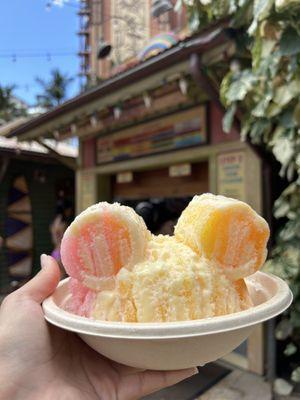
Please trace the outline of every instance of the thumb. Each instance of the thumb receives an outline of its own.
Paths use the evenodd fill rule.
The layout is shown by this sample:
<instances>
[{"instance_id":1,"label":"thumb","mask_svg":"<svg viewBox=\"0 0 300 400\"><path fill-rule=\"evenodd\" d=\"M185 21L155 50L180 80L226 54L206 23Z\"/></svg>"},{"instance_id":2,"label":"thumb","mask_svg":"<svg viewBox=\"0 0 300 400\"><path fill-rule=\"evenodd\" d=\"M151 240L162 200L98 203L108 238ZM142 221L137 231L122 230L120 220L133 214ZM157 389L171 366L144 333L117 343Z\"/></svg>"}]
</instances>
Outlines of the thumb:
<instances>
[{"instance_id":1,"label":"thumb","mask_svg":"<svg viewBox=\"0 0 300 400\"><path fill-rule=\"evenodd\" d=\"M41 257L41 269L39 273L17 291L19 295L22 295L28 297L34 301L40 303L51 294L53 293L60 279L60 270L58 265L56 261L50 256L43 254Z\"/></svg>"}]
</instances>

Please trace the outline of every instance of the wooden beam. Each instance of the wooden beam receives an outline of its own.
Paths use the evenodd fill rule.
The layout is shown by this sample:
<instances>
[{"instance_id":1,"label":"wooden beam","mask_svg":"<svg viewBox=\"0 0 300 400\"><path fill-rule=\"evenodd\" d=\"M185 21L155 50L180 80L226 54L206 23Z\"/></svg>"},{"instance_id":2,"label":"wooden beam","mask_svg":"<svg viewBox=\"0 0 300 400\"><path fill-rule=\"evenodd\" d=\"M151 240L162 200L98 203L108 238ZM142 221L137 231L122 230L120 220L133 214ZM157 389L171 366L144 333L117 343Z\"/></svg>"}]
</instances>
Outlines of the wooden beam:
<instances>
[{"instance_id":1,"label":"wooden beam","mask_svg":"<svg viewBox=\"0 0 300 400\"><path fill-rule=\"evenodd\" d=\"M190 66L191 74L193 78L196 83L202 90L208 94L210 98L217 106L224 113L224 108L220 100L219 95L218 89L213 85L208 76L205 72L205 68L198 55L199 54L192 54L190 58Z\"/></svg>"},{"instance_id":2,"label":"wooden beam","mask_svg":"<svg viewBox=\"0 0 300 400\"><path fill-rule=\"evenodd\" d=\"M77 160L69 157L63 156L56 151L55 149L48 145L42 140L38 138L35 138L36 142L38 143L49 151L50 154L61 163L68 167L69 168L75 171L77 167L76 161Z\"/></svg>"},{"instance_id":3,"label":"wooden beam","mask_svg":"<svg viewBox=\"0 0 300 400\"><path fill-rule=\"evenodd\" d=\"M143 92L162 85L163 80L169 81L173 75L186 73L188 65L186 60L177 64L175 64L163 70L147 76L140 81L137 86L136 82L128 85L92 100L76 109L52 118L51 120L42 123L38 126L32 128L20 136L20 140L31 140L54 131L60 127L70 125L76 118L79 119L92 113L96 110L101 110L114 104L123 99L136 96L140 96Z\"/></svg>"}]
</instances>

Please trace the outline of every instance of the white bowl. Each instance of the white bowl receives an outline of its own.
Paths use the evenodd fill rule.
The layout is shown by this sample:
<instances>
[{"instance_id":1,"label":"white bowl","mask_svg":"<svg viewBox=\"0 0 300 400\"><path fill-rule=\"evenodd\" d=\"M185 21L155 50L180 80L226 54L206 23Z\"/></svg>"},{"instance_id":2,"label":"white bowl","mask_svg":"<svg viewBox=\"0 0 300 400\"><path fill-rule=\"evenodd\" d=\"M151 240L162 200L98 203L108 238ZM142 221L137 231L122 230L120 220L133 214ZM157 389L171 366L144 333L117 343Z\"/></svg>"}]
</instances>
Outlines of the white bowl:
<instances>
[{"instance_id":1,"label":"white bowl","mask_svg":"<svg viewBox=\"0 0 300 400\"><path fill-rule=\"evenodd\" d=\"M254 307L244 311L217 317L189 321L161 323L134 323L112 322L94 320L72 314L62 309L70 297L68 289L68 278L60 282L54 293L42 303L46 321L63 329L75 332L91 347L108 358L123 364L143 369L166 370L172 370L204 365L221 357L230 352L248 337L255 325L270 319L283 312L292 303L292 295L290 289L284 281L273 275L257 271L255 274L247 278L246 281Z\"/></svg>"}]
</instances>

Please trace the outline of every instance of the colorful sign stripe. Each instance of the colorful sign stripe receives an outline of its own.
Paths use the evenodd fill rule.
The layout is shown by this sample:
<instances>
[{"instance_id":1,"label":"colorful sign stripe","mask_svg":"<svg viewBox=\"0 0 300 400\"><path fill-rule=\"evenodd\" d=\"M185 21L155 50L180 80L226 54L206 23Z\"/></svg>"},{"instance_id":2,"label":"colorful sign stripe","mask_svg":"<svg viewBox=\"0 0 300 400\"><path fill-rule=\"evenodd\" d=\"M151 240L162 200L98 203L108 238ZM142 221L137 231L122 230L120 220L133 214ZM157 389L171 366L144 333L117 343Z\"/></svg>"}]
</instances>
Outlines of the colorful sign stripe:
<instances>
[{"instance_id":1,"label":"colorful sign stripe","mask_svg":"<svg viewBox=\"0 0 300 400\"><path fill-rule=\"evenodd\" d=\"M147 155L199 145L206 143L207 139L206 118L206 111L204 106L198 106L198 107L162 118L158 120L142 124L126 130L117 132L97 140L97 162L101 163L124 160Z\"/></svg>"},{"instance_id":2,"label":"colorful sign stripe","mask_svg":"<svg viewBox=\"0 0 300 400\"><path fill-rule=\"evenodd\" d=\"M154 36L141 52L139 55L139 60L143 61L151 57L156 55L161 52L173 46L178 42L178 37L172 32L168 32L170 33L162 33L155 36Z\"/></svg>"}]
</instances>

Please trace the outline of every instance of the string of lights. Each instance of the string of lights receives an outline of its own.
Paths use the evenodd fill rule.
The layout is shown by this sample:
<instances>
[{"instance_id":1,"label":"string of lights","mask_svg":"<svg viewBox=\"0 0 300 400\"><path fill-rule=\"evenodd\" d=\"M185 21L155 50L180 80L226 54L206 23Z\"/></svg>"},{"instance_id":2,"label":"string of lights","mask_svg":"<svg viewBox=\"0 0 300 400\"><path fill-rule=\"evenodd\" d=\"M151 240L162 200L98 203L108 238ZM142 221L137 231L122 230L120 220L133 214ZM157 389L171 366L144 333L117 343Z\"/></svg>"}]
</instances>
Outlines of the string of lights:
<instances>
[{"instance_id":1,"label":"string of lights","mask_svg":"<svg viewBox=\"0 0 300 400\"><path fill-rule=\"evenodd\" d=\"M58 47L50 49L46 48L12 48L14 49L8 48L0 48L0 53L8 53L15 52L13 53L24 52L50 52L69 52L74 51L74 49L70 47L64 47L66 48L61 47Z\"/></svg>"},{"instance_id":2,"label":"string of lights","mask_svg":"<svg viewBox=\"0 0 300 400\"><path fill-rule=\"evenodd\" d=\"M15 89L19 90L21 89L25 91L26 92L30 92L34 91L35 92L39 89L41 89L41 86L37 82L33 80L33 81L26 83L20 84L16 83L15 85ZM74 81L78 80L78 78L77 74L71 75L71 78L75 80Z\"/></svg>"}]
</instances>

